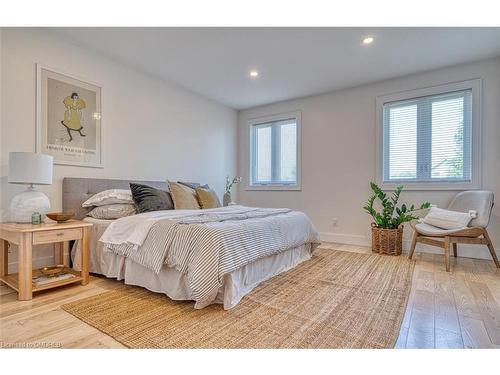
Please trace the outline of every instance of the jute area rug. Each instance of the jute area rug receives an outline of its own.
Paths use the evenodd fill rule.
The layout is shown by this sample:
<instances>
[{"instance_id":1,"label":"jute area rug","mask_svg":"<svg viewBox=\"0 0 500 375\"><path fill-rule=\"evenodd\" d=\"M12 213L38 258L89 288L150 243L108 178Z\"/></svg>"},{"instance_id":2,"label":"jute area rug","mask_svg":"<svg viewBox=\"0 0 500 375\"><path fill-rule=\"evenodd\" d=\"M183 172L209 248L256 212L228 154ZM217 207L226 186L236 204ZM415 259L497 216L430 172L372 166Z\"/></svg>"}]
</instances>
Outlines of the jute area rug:
<instances>
[{"instance_id":1,"label":"jute area rug","mask_svg":"<svg viewBox=\"0 0 500 375\"><path fill-rule=\"evenodd\" d=\"M409 293L414 264L405 257L395 257L320 249L314 255L312 259L262 284L249 294L233 309L225 312L220 305L213 305L200 310L194 310L192 302L176 302L161 294L151 292L142 288L128 286L64 305L63 309L130 348L392 348L396 342L405 310Z\"/></svg>"}]
</instances>

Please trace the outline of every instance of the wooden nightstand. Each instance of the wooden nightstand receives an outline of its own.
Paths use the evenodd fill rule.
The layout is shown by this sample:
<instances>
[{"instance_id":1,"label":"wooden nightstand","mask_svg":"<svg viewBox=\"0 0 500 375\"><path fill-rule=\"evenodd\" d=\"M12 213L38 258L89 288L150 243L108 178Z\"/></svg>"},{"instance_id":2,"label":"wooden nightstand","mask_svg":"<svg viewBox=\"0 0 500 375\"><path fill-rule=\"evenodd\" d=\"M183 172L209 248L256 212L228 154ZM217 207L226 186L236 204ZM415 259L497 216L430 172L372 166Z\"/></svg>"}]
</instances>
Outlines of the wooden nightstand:
<instances>
[{"instance_id":1,"label":"wooden nightstand","mask_svg":"<svg viewBox=\"0 0 500 375\"><path fill-rule=\"evenodd\" d=\"M38 225L10 223L0 223L0 281L18 291L18 300L31 300L33 292L52 288L81 281L81 285L87 285L89 280L89 267L88 228L93 224L77 220L70 220L63 223L43 223ZM71 240L82 240L81 273L65 267L65 273L72 273L74 277L56 280L38 285L33 283L32 277L39 275L40 271L32 269L32 257L33 245L54 243L55 249L55 257L60 264L64 264L64 249L69 247L65 245ZM8 274L8 249L9 243L18 245L18 274ZM59 256L56 257L56 250Z\"/></svg>"}]
</instances>

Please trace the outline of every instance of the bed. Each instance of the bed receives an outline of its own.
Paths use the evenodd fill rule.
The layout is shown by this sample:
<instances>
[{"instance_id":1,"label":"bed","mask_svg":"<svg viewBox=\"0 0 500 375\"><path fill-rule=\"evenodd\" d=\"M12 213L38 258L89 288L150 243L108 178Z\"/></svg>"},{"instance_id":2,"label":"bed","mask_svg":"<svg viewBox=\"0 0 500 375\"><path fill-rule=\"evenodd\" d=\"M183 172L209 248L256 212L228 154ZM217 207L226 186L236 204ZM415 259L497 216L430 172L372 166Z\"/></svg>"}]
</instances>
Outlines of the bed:
<instances>
[{"instance_id":1,"label":"bed","mask_svg":"<svg viewBox=\"0 0 500 375\"><path fill-rule=\"evenodd\" d=\"M89 239L90 257L90 272L121 280L126 284L140 286L152 291L164 294L174 300L195 300L194 308L202 308L212 303L223 304L224 309L229 309L237 305L242 298L263 281L290 269L311 258L313 252L319 243L317 233L314 229L310 229L306 240L271 254L262 253L263 255L247 263L222 275L217 290L207 299L200 301L191 275L180 268L164 264L156 271L152 268L123 253L110 251L107 244L99 241L108 228L118 226L115 220L102 220L86 217L87 209L82 208L81 204L92 195L103 190L115 188L127 188L130 181L120 180L73 178L65 178L63 182L63 209L76 211L76 217L92 223ZM242 225L248 223L259 223L267 212L240 206L216 210L201 223L200 215L205 217L212 210L197 210L193 214L199 216L192 216L190 212L186 212L182 220L196 220L198 226L222 225L218 218L231 212L230 221L233 225ZM273 222L286 222L286 215L292 215L287 212L279 212L273 216L267 215L271 227L284 233L290 230L287 226L276 226ZM78 270L79 260L81 256L79 243L75 243L72 249L73 266ZM150 181L137 181L140 183L167 190L166 182ZM233 215L255 215L252 220L234 220ZM129 225L135 225L140 218L141 214L129 220ZM159 224L172 226L173 220L161 220ZM211 224L215 214L218 224ZM166 230L159 226L161 235ZM168 215L179 215L169 211ZM184 227L194 228L195 226L185 225ZM297 217L299 213L294 212Z\"/></svg>"}]
</instances>

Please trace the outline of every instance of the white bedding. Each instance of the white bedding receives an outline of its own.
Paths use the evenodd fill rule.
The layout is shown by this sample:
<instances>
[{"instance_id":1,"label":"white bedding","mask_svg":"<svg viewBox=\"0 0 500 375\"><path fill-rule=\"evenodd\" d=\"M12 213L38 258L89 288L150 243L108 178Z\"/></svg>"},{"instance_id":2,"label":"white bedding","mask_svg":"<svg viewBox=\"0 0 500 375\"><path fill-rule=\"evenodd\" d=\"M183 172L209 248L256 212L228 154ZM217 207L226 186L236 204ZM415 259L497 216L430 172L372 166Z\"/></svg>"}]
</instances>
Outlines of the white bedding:
<instances>
[{"instance_id":1,"label":"white bedding","mask_svg":"<svg viewBox=\"0 0 500 375\"><path fill-rule=\"evenodd\" d=\"M109 230L103 234L101 241L105 243L121 245L126 243L132 245L135 249L143 244L152 226L162 220L178 220L184 218L214 214L246 214L250 212L260 210L257 208L253 208L236 205L233 206L199 210L186 209L153 211L125 217L120 220L114 220L110 226ZM290 211L283 209L279 211Z\"/></svg>"},{"instance_id":2,"label":"white bedding","mask_svg":"<svg viewBox=\"0 0 500 375\"><path fill-rule=\"evenodd\" d=\"M186 276L172 268L164 266L158 274L151 270L127 258L107 251L103 248L103 244L98 241L106 229L114 221L89 218L83 219L94 224L90 229L89 243L90 253L90 272L103 275L120 280L124 280L125 284L141 286L155 292L163 293L175 300L193 300L192 291L189 286ZM246 265L226 275L214 302L223 304L225 310L233 307L247 294L260 283L282 272L286 271L311 258L312 248L311 244L305 244L287 250L275 255L268 256ZM75 269L79 270L81 254L79 241L74 246L72 255Z\"/></svg>"},{"instance_id":3,"label":"white bedding","mask_svg":"<svg viewBox=\"0 0 500 375\"><path fill-rule=\"evenodd\" d=\"M108 227L100 240L108 251L121 255L157 273L165 266L173 268L187 276L196 308L202 308L212 303L215 299L226 275L258 260L304 244L319 244L319 236L310 220L304 213L287 209L260 208L240 206L233 206L204 210L183 210L179 212L162 211L125 217L117 220Z\"/></svg>"}]
</instances>

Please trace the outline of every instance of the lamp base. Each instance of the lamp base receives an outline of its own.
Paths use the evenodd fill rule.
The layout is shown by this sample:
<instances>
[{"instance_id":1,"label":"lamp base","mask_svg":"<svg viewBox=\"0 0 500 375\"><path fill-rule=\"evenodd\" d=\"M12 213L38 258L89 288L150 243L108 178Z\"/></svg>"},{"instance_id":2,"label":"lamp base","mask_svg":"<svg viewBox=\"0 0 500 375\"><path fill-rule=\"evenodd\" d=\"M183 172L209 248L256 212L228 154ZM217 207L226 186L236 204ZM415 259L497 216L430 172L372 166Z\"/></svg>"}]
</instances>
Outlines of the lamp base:
<instances>
[{"instance_id":1,"label":"lamp base","mask_svg":"<svg viewBox=\"0 0 500 375\"><path fill-rule=\"evenodd\" d=\"M33 213L38 212L42 215L42 222L45 217L45 214L50 210L50 202L48 198L44 193L37 191L30 187L25 191L15 196L12 200L10 206L10 213L11 221L18 223L31 223L32 215Z\"/></svg>"}]
</instances>

